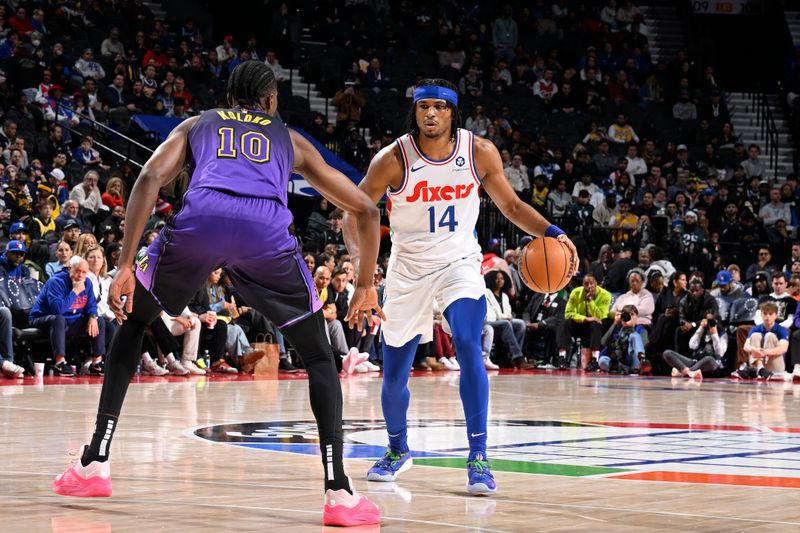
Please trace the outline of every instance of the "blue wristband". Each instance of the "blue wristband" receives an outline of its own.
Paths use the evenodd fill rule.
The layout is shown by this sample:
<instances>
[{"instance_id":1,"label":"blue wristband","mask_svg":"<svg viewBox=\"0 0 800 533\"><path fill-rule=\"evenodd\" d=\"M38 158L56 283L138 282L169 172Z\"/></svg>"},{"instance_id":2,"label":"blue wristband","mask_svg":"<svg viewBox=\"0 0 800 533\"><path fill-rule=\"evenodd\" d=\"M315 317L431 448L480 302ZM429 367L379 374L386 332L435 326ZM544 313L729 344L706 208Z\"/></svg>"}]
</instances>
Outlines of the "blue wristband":
<instances>
[{"instance_id":1,"label":"blue wristband","mask_svg":"<svg viewBox=\"0 0 800 533\"><path fill-rule=\"evenodd\" d=\"M554 224L551 224L546 230L544 234L545 237L549 237L556 238L560 236L565 234L565 232Z\"/></svg>"}]
</instances>

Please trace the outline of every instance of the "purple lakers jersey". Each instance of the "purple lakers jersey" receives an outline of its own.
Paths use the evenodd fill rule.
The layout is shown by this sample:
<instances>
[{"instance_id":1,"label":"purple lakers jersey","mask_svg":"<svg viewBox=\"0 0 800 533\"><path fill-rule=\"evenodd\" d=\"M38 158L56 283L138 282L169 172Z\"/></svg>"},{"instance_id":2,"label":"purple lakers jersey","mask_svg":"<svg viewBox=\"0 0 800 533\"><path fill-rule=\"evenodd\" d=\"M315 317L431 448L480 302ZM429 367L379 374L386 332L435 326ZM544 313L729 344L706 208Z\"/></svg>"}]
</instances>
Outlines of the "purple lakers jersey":
<instances>
[{"instance_id":1,"label":"purple lakers jersey","mask_svg":"<svg viewBox=\"0 0 800 533\"><path fill-rule=\"evenodd\" d=\"M189 189L208 188L240 196L274 199L283 205L287 206L287 185L293 166L293 149L289 133L281 120L260 111L235 109L215 109L204 112L189 133L189 152L186 160L190 162L191 178Z\"/></svg>"}]
</instances>

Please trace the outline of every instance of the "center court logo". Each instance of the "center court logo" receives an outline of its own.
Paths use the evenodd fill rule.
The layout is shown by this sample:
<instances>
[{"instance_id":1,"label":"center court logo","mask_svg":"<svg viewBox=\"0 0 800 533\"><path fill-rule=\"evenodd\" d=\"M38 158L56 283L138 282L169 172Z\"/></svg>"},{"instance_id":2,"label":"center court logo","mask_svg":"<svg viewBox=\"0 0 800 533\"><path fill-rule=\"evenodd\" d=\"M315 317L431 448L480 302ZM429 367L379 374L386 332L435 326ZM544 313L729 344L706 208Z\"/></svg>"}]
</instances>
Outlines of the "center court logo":
<instances>
[{"instance_id":1,"label":"center court logo","mask_svg":"<svg viewBox=\"0 0 800 533\"><path fill-rule=\"evenodd\" d=\"M800 488L800 464L796 461L782 461L783 455L800 450L800 428L760 428L741 426L696 425L660 423L506 420L490 420L487 434L488 453L493 471L578 477L587 476L647 481L727 484ZM192 429L193 437L213 442L261 450L319 456L320 451L316 423L308 420L289 420L215 425ZM415 465L463 469L468 451L465 423L451 420L409 420L408 433ZM386 427L382 420L346 420L343 425L345 458L371 460L383 456L386 444ZM774 472L765 464L780 461L781 477L774 477Z\"/></svg>"}]
</instances>

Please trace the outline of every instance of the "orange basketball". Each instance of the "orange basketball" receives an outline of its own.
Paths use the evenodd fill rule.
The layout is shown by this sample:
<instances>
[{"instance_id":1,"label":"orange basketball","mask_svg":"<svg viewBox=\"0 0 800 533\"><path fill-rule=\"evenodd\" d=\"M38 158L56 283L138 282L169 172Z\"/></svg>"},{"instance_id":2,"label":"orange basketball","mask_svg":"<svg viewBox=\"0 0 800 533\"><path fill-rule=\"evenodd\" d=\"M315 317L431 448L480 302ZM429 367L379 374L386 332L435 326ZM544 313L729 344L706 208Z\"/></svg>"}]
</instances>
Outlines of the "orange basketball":
<instances>
[{"instance_id":1,"label":"orange basketball","mask_svg":"<svg viewBox=\"0 0 800 533\"><path fill-rule=\"evenodd\" d=\"M525 284L534 291L542 293L555 293L567 285L571 278L572 253L567 245L551 237L536 238L527 244L521 251L518 262L518 266L521 277Z\"/></svg>"}]
</instances>

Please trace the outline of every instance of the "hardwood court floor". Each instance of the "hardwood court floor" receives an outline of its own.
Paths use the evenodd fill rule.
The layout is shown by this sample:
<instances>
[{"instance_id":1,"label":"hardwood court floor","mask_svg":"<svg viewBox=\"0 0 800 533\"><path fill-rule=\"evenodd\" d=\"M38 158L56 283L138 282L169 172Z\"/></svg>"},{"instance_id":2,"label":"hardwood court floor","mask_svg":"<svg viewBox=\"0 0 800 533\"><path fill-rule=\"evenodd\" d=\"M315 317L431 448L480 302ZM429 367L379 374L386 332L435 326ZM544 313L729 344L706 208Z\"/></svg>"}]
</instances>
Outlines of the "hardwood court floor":
<instances>
[{"instance_id":1,"label":"hardwood court floor","mask_svg":"<svg viewBox=\"0 0 800 533\"><path fill-rule=\"evenodd\" d=\"M465 440L457 373L437 373L411 379L410 441L417 463L394 484L368 483L364 477L372 459L382 453L386 438L381 418L379 377L360 375L343 378L348 469L357 489L368 494L383 510L383 531L771 531L800 531L800 384L676 380L553 373L492 373L488 453L500 488L494 498L474 498L465 494ZM5 461L0 490L4 509L0 532L285 531L325 531L321 524L321 471L305 379L272 380L216 378L143 378L132 384L112 449L113 497L109 499L69 499L51 494L50 481L67 464L67 450L76 449L91 435L100 387L98 379L50 379L0 386L0 435ZM378 531L367 526L356 531Z\"/></svg>"}]
</instances>

